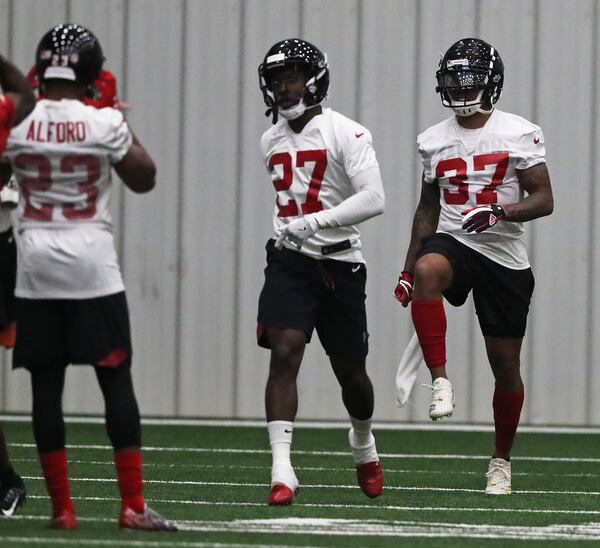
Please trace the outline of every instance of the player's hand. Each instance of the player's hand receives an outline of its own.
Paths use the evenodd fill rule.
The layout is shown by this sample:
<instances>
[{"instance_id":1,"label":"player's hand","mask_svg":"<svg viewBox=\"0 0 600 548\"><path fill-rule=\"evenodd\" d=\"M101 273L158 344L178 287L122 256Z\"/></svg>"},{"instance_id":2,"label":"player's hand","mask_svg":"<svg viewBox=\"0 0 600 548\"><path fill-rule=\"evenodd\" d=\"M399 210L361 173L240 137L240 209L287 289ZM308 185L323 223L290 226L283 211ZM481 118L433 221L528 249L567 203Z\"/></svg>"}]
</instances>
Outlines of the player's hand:
<instances>
[{"instance_id":1,"label":"player's hand","mask_svg":"<svg viewBox=\"0 0 600 548\"><path fill-rule=\"evenodd\" d=\"M492 227L499 221L505 218L505 213L502 207L496 204L490 204L488 205L480 206L466 210L462 212L463 218L462 228L468 232L474 232L479 233Z\"/></svg>"},{"instance_id":2,"label":"player's hand","mask_svg":"<svg viewBox=\"0 0 600 548\"><path fill-rule=\"evenodd\" d=\"M403 307L407 307L409 303L412 299L413 285L413 276L411 272L403 271L400 277L397 285L394 291L394 294L397 300L401 303Z\"/></svg>"},{"instance_id":3,"label":"player's hand","mask_svg":"<svg viewBox=\"0 0 600 548\"><path fill-rule=\"evenodd\" d=\"M299 250L300 250L306 240L316 233L319 228L317 221L312 217L306 216L308 217L300 217L293 220L283 228L275 243L275 247L280 250L283 246L283 241L287 240Z\"/></svg>"}]
</instances>

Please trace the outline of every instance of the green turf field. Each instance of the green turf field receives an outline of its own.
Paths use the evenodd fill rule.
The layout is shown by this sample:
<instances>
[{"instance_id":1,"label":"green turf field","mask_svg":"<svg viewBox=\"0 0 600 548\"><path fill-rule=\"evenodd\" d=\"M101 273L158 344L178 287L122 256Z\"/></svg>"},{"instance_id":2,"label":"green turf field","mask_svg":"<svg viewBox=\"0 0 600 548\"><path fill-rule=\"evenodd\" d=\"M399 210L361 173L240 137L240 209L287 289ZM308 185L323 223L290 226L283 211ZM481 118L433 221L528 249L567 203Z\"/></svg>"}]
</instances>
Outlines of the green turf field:
<instances>
[{"instance_id":1,"label":"green turf field","mask_svg":"<svg viewBox=\"0 0 600 548\"><path fill-rule=\"evenodd\" d=\"M79 531L57 532L44 528L49 517L49 506L28 422L3 422L11 456L18 471L26 478L30 499L15 518L0 518L0 546L161 546L186 547L231 546L389 546L422 547L600 546L600 434L519 434L513 457L513 496L489 497L482 493L493 435L488 432L375 430L385 475L384 495L371 501L356 487L354 470L346 445L346 428L318 429L298 426L295 431L293 461L302 489L291 508L269 508L266 504L270 467L266 429L250 427L199 426L144 426L146 497L150 505L179 524L180 533L149 533L120 531L117 526L119 504L110 447L101 424L68 424L71 485L80 522Z\"/></svg>"}]
</instances>

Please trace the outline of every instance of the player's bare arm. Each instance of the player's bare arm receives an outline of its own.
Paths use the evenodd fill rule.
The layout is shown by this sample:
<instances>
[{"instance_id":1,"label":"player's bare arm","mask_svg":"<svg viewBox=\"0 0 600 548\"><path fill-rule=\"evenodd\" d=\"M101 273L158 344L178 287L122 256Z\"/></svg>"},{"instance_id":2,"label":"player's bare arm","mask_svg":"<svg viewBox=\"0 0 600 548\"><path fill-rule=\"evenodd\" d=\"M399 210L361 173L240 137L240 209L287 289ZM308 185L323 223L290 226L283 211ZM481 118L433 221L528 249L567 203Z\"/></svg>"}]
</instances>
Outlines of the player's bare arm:
<instances>
[{"instance_id":1,"label":"player's bare arm","mask_svg":"<svg viewBox=\"0 0 600 548\"><path fill-rule=\"evenodd\" d=\"M156 167L152 159L134 134L132 132L133 140L132 146L121 161L117 163L113 166L124 184L133 191L139 193L147 192L153 189L155 185Z\"/></svg>"},{"instance_id":2,"label":"player's bare arm","mask_svg":"<svg viewBox=\"0 0 600 548\"><path fill-rule=\"evenodd\" d=\"M0 84L5 95L11 98L15 102L16 112L13 125L19 124L33 109L35 105L35 98L31 87L22 73L9 61L0 54Z\"/></svg>"},{"instance_id":3,"label":"player's bare arm","mask_svg":"<svg viewBox=\"0 0 600 548\"><path fill-rule=\"evenodd\" d=\"M427 183L422 179L421 193L420 200L414 215L411 235L411 239L404 266L404 271L413 273L417 254L421 247L421 242L424 237L435 233L438 223L440 211L440 191L437 182L432 184Z\"/></svg>"},{"instance_id":4,"label":"player's bare arm","mask_svg":"<svg viewBox=\"0 0 600 548\"><path fill-rule=\"evenodd\" d=\"M529 221L541 217L549 215L553 212L554 202L549 173L545 163L541 163L524 170L517 171L517 175L520 185L528 194L525 198L517 203L502 205L506 216L504 220L520 222Z\"/></svg>"}]
</instances>

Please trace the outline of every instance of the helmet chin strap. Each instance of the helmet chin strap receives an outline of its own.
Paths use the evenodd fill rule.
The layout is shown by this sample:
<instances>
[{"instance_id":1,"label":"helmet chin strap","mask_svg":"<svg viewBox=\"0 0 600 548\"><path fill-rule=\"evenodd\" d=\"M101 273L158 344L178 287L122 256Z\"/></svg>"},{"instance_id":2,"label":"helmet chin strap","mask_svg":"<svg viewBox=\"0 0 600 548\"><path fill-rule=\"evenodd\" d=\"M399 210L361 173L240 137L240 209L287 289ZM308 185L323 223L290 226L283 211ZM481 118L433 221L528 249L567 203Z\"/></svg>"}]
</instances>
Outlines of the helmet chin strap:
<instances>
[{"instance_id":1,"label":"helmet chin strap","mask_svg":"<svg viewBox=\"0 0 600 548\"><path fill-rule=\"evenodd\" d=\"M295 106L285 109L278 108L278 113L284 118L288 120L293 120L298 118L304 114L308 110L316 107L319 104L307 106L302 98Z\"/></svg>"},{"instance_id":2,"label":"helmet chin strap","mask_svg":"<svg viewBox=\"0 0 600 548\"><path fill-rule=\"evenodd\" d=\"M458 117L468 117L473 115L476 113L491 114L494 109L494 105L488 110L483 109L481 99L484 91L482 88L474 100L470 102L450 100L450 106Z\"/></svg>"}]
</instances>

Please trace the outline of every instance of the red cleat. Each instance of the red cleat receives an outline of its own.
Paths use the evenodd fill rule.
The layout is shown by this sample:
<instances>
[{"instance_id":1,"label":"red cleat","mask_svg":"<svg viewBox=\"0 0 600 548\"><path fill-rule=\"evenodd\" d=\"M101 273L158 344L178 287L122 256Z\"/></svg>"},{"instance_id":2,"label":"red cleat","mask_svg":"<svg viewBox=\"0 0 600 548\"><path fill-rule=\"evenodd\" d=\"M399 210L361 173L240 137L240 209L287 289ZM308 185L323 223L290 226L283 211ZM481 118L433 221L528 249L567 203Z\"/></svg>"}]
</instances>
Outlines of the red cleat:
<instances>
[{"instance_id":1,"label":"red cleat","mask_svg":"<svg viewBox=\"0 0 600 548\"><path fill-rule=\"evenodd\" d=\"M47 527L51 529L64 530L73 530L78 528L78 523L75 514L71 511L64 511L57 516L53 517Z\"/></svg>"},{"instance_id":2,"label":"red cleat","mask_svg":"<svg viewBox=\"0 0 600 548\"><path fill-rule=\"evenodd\" d=\"M383 487L383 471L379 461L372 461L357 466L356 470L358 483L363 492L370 498L375 498L381 495Z\"/></svg>"},{"instance_id":3,"label":"red cleat","mask_svg":"<svg viewBox=\"0 0 600 548\"><path fill-rule=\"evenodd\" d=\"M177 531L178 529L174 523L150 508L146 505L143 512L136 512L131 508L123 508L120 513L119 528L155 531Z\"/></svg>"},{"instance_id":4,"label":"red cleat","mask_svg":"<svg viewBox=\"0 0 600 548\"><path fill-rule=\"evenodd\" d=\"M273 485L269 493L268 502L268 506L278 506L291 505L293 500L294 495L299 491L297 490L294 492L287 486L281 483L277 483Z\"/></svg>"}]
</instances>

